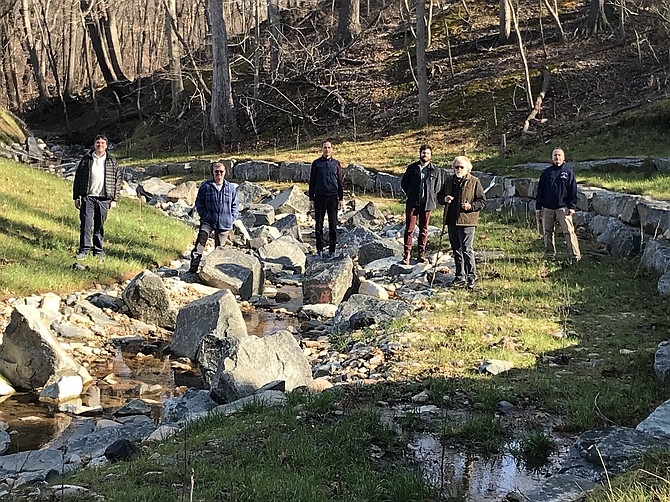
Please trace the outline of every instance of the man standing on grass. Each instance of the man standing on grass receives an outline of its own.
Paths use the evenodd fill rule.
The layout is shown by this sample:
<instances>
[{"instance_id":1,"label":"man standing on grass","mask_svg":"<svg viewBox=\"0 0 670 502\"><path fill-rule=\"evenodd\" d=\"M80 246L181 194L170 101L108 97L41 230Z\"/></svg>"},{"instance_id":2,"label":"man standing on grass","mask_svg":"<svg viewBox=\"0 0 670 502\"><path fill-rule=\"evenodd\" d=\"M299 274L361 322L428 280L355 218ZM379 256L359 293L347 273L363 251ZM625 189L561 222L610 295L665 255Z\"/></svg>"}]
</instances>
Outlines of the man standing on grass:
<instances>
[{"instance_id":1,"label":"man standing on grass","mask_svg":"<svg viewBox=\"0 0 670 502\"><path fill-rule=\"evenodd\" d=\"M195 245L191 253L191 260L189 272L196 273L199 267L203 252L210 235L214 232L215 247L225 246L228 235L238 214L238 199L235 187L229 182L224 179L226 173L225 164L218 162L212 165L211 169L212 179L203 183L199 188L195 203L195 207L200 217L200 223Z\"/></svg>"},{"instance_id":2,"label":"man standing on grass","mask_svg":"<svg viewBox=\"0 0 670 502\"><path fill-rule=\"evenodd\" d=\"M330 255L334 254L337 241L337 209L343 209L343 180L341 163L333 157L333 147L331 141L323 141L322 146L322 155L312 162L310 174L308 194L311 207L314 211L316 247L318 256L322 257L325 245L323 233L323 227L326 214L328 215L329 231L328 249Z\"/></svg>"},{"instance_id":3,"label":"man standing on grass","mask_svg":"<svg viewBox=\"0 0 670 502\"><path fill-rule=\"evenodd\" d=\"M479 179L471 174L472 164L466 156L457 156L452 163L454 174L447 179L438 195L439 202L445 205L445 220L455 263L455 277L451 285L456 288L465 286L469 289L474 289L476 282L476 270L475 255L473 247L475 229L478 223L479 213L486 205L485 193Z\"/></svg>"},{"instance_id":4,"label":"man standing on grass","mask_svg":"<svg viewBox=\"0 0 670 502\"><path fill-rule=\"evenodd\" d=\"M401 180L401 186L407 197L405 211L404 249L402 263L406 265L410 264L410 259L413 241L413 234L418 218L419 228L418 251L418 262L426 262L425 256L428 236L428 227L431 211L437 207L437 193L443 183L444 171L434 166L432 162L432 149L430 145L424 143L419 150L419 160L409 165Z\"/></svg>"},{"instance_id":5,"label":"man standing on grass","mask_svg":"<svg viewBox=\"0 0 670 502\"><path fill-rule=\"evenodd\" d=\"M123 178L123 171L114 157L107 153L108 141L107 137L101 134L95 137L94 148L83 157L76 170L73 188L74 207L79 210L80 220L80 237L79 250L75 257L78 260L84 260L92 250L94 256L103 259L104 225L109 209L115 207L121 191Z\"/></svg>"},{"instance_id":6,"label":"man standing on grass","mask_svg":"<svg viewBox=\"0 0 670 502\"><path fill-rule=\"evenodd\" d=\"M556 260L556 251L554 233L556 222L560 224L567 245L570 263L581 260L581 254L572 219L572 215L576 212L577 196L577 188L575 174L565 163L565 154L561 148L555 148L552 153L552 165L545 169L540 176L536 199L536 212L541 218L544 234L544 242L545 248L544 259L551 260Z\"/></svg>"}]
</instances>

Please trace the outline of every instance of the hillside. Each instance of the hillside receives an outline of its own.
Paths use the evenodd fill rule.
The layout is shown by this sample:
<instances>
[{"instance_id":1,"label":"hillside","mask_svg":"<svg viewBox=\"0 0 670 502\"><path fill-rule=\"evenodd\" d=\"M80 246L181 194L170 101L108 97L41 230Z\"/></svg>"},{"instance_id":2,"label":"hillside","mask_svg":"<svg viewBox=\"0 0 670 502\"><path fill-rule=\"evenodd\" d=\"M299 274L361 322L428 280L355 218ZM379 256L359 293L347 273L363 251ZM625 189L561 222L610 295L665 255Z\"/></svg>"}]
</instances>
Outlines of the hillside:
<instances>
[{"instance_id":1,"label":"hillside","mask_svg":"<svg viewBox=\"0 0 670 502\"><path fill-rule=\"evenodd\" d=\"M559 143L577 159L614 155L668 155L669 148L663 139L670 129L669 77L670 23L652 5L640 4L626 13L623 36L617 32L617 13L608 11L611 27L590 36L585 35L588 6L560 1L559 14L566 40L560 41L554 23L544 7L541 16L536 5L519 6L519 24L531 78L534 103L543 87L547 89L539 113L530 123L527 135L521 131L530 112L525 91L523 64L517 43L498 44L498 4L479 1L436 5L431 15L431 42L427 49L430 125L416 131L417 90L414 81L415 49L412 34L398 5L369 4L370 16L362 15L363 32L347 47L341 50L331 42L338 22L330 16L330 3L321 10L283 12L285 27L281 76L269 82L266 74L255 98L253 89L254 75L239 39L230 40L232 85L243 137L226 153L246 153L312 145L328 135L337 141L368 144L390 141L395 155L412 154L421 141L431 141L443 154L466 153L480 158L511 157L533 161ZM99 113L95 115L86 99L69 103L72 142L85 142L94 130L105 130L115 143L125 141L127 151L150 156L162 151L213 152L216 148L203 132L203 114L192 88L189 109L177 119L169 115L169 83L157 76L98 92ZM46 134L64 134L66 129L59 104L27 115L29 126ZM375 165L381 153L362 148L353 160ZM201 61L205 81L212 80L208 59ZM136 96L135 88L151 86L152 91Z\"/></svg>"}]
</instances>

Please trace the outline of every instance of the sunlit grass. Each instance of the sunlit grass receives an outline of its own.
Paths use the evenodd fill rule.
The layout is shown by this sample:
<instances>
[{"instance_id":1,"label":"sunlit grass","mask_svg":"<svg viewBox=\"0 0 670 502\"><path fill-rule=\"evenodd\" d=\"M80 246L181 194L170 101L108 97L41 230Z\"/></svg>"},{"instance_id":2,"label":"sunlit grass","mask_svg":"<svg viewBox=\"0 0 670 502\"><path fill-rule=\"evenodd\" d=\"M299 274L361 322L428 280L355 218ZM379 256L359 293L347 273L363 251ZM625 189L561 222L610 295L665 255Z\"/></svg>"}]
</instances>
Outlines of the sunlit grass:
<instances>
[{"instance_id":1,"label":"sunlit grass","mask_svg":"<svg viewBox=\"0 0 670 502\"><path fill-rule=\"evenodd\" d=\"M140 205L136 200L122 199L117 208L111 209L105 227L105 245L106 259L103 263L92 257L80 263L86 267L83 271L73 268L79 241L79 212L73 207L71 183L35 169L7 161L0 161L0 296L24 295L42 291L65 291L91 284L114 281L145 268L165 263L182 255L194 238L192 229L152 208Z\"/></svg>"}]
</instances>

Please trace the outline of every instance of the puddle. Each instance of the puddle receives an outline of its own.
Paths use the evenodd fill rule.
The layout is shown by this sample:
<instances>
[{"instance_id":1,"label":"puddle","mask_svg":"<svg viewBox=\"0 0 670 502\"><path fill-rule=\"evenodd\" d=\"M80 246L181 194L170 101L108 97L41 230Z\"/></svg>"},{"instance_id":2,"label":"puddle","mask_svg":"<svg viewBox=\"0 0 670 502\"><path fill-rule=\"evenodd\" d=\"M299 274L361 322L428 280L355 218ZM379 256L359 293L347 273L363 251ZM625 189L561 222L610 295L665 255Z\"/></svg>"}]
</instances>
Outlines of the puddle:
<instances>
[{"instance_id":1,"label":"puddle","mask_svg":"<svg viewBox=\"0 0 670 502\"><path fill-rule=\"evenodd\" d=\"M555 472L560 462L559 455L552 456L549 463L539 469L527 470L518 459L508 453L486 456L448 448L443 449L437 437L427 434L421 434L408 446L418 464L426 480L434 486L441 488L448 497L465 496L467 501L480 502L497 502L513 491L525 493L540 485L551 472ZM504 449L509 450L517 444L507 444Z\"/></svg>"}]
</instances>

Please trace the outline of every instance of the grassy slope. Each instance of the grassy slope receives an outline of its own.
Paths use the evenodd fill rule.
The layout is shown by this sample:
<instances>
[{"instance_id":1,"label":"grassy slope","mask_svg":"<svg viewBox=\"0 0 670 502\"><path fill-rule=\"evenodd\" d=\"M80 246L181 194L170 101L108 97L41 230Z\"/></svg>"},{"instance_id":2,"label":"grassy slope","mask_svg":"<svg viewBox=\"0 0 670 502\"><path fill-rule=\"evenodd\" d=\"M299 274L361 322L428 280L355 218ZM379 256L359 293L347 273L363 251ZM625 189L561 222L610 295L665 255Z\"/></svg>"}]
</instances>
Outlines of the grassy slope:
<instances>
[{"instance_id":1,"label":"grassy slope","mask_svg":"<svg viewBox=\"0 0 670 502\"><path fill-rule=\"evenodd\" d=\"M193 240L193 231L185 225L165 216L152 208L143 207L141 211L136 201L121 199L119 206L111 211L105 226L107 259L102 263L91 258L83 263L89 267L85 270L76 270L72 267L79 240L79 218L72 202L71 183L41 171L5 160L0 161L0 296L25 295L41 291L64 291L78 289L96 283L106 283L158 264L162 264L181 255Z\"/></svg>"}]
</instances>

